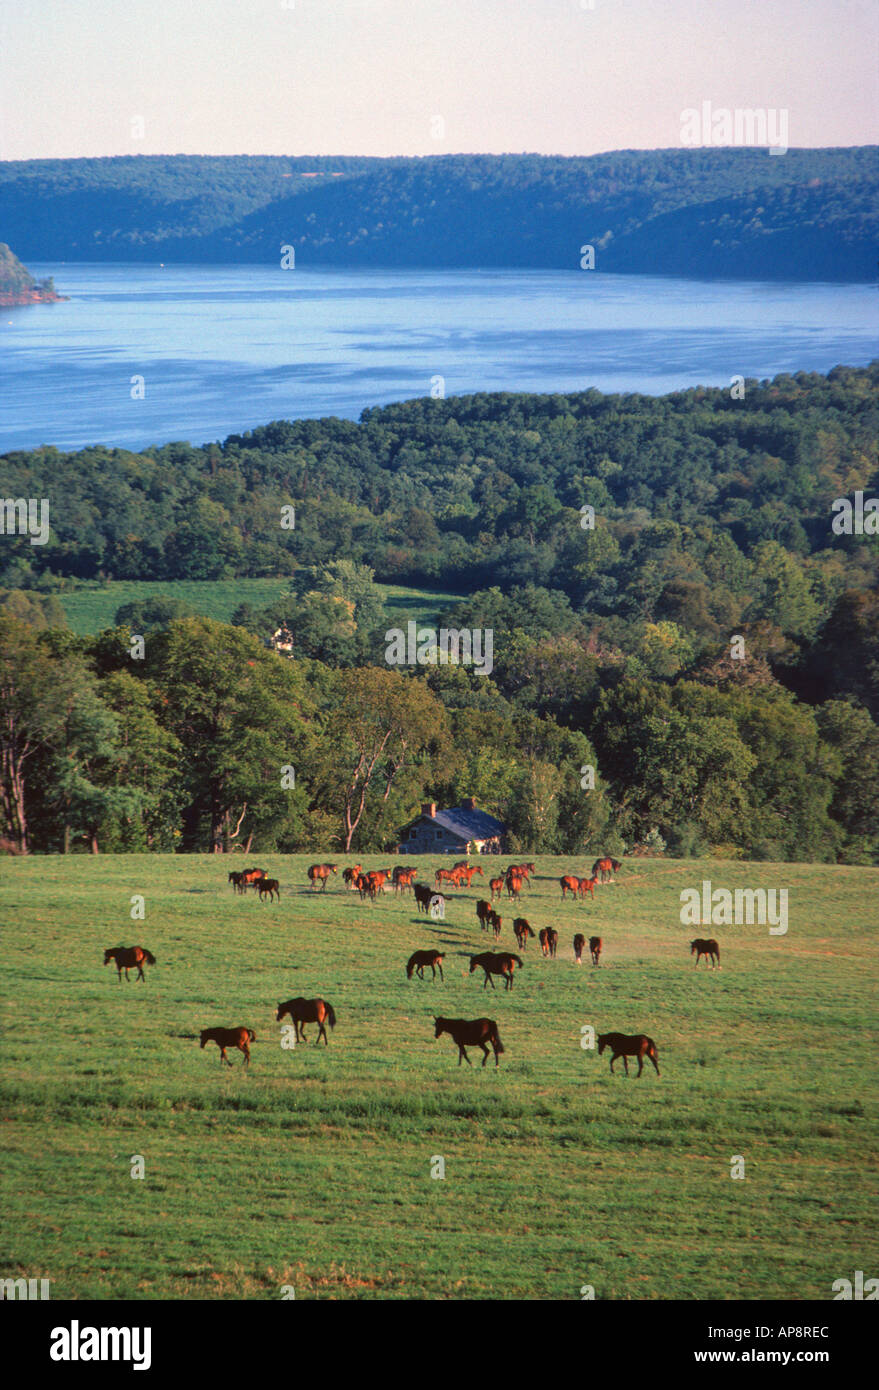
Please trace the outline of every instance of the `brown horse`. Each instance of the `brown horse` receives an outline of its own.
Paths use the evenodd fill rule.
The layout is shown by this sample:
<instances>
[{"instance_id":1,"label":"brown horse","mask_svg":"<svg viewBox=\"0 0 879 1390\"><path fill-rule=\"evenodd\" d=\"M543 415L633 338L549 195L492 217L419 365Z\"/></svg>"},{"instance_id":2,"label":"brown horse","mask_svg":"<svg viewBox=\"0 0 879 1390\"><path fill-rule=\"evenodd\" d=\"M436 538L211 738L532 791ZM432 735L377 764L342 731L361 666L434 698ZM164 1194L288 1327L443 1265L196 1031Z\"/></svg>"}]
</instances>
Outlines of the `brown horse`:
<instances>
[{"instance_id":1,"label":"brown horse","mask_svg":"<svg viewBox=\"0 0 879 1390\"><path fill-rule=\"evenodd\" d=\"M321 885L321 891L325 891L328 879L331 874L336 874L338 865L325 863L310 866L307 872L313 890L319 882Z\"/></svg>"},{"instance_id":2,"label":"brown horse","mask_svg":"<svg viewBox=\"0 0 879 1390\"><path fill-rule=\"evenodd\" d=\"M517 872L509 869L505 880L508 893L511 900L518 900L521 894L521 890L525 882L525 877Z\"/></svg>"},{"instance_id":3,"label":"brown horse","mask_svg":"<svg viewBox=\"0 0 879 1390\"><path fill-rule=\"evenodd\" d=\"M578 897L585 898L587 891L594 900L594 888L598 880L595 877L578 879Z\"/></svg>"},{"instance_id":4,"label":"brown horse","mask_svg":"<svg viewBox=\"0 0 879 1390\"><path fill-rule=\"evenodd\" d=\"M242 872L231 871L228 875L228 881L233 885L233 891L243 894L246 890L246 886Z\"/></svg>"},{"instance_id":5,"label":"brown horse","mask_svg":"<svg viewBox=\"0 0 879 1390\"><path fill-rule=\"evenodd\" d=\"M578 893L580 880L575 875L565 875L559 880L562 892L563 900L569 891L576 899Z\"/></svg>"},{"instance_id":6,"label":"brown horse","mask_svg":"<svg viewBox=\"0 0 879 1390\"><path fill-rule=\"evenodd\" d=\"M535 934L527 919L521 918L515 918L513 921L513 930L519 949L524 950L527 946L527 942L529 937L533 938Z\"/></svg>"},{"instance_id":7,"label":"brown horse","mask_svg":"<svg viewBox=\"0 0 879 1390\"><path fill-rule=\"evenodd\" d=\"M136 979L146 980L143 970L143 964L155 965L157 959L151 952L139 946L128 948L124 947L105 949L104 966L112 960L116 963L118 977L120 984L122 971L125 970L126 980L130 978L128 972L130 968L137 967L138 973Z\"/></svg>"},{"instance_id":8,"label":"brown horse","mask_svg":"<svg viewBox=\"0 0 879 1390\"><path fill-rule=\"evenodd\" d=\"M590 936L589 946L593 966L598 966L603 943L601 936Z\"/></svg>"},{"instance_id":9,"label":"brown horse","mask_svg":"<svg viewBox=\"0 0 879 1390\"><path fill-rule=\"evenodd\" d=\"M435 1017L435 1038L439 1038L443 1033L448 1033L453 1039L459 1049L459 1067L462 1059L466 1060L472 1065L466 1051L466 1045L478 1045L482 1047L484 1055L483 1068L489 1058L489 1043L494 1051L496 1068L499 1064L499 1056L505 1049L500 1039L497 1024L493 1019L481 1018L472 1021Z\"/></svg>"},{"instance_id":10,"label":"brown horse","mask_svg":"<svg viewBox=\"0 0 879 1390\"><path fill-rule=\"evenodd\" d=\"M596 860L591 871L593 880L597 876L600 883L612 881L614 874L618 871L621 866L620 861L616 861L607 855Z\"/></svg>"},{"instance_id":11,"label":"brown horse","mask_svg":"<svg viewBox=\"0 0 879 1390\"><path fill-rule=\"evenodd\" d=\"M559 935L557 930L552 928L547 928L547 937L548 953L551 958L555 958L557 951Z\"/></svg>"},{"instance_id":12,"label":"brown horse","mask_svg":"<svg viewBox=\"0 0 879 1390\"><path fill-rule=\"evenodd\" d=\"M413 885L413 890L419 911L430 912L431 904L435 902L440 904L444 915L445 903L445 897L427 885L417 883Z\"/></svg>"},{"instance_id":13,"label":"brown horse","mask_svg":"<svg viewBox=\"0 0 879 1390\"><path fill-rule=\"evenodd\" d=\"M501 877L496 877L489 880L490 897L493 902L496 897L501 898L505 880Z\"/></svg>"},{"instance_id":14,"label":"brown horse","mask_svg":"<svg viewBox=\"0 0 879 1390\"><path fill-rule=\"evenodd\" d=\"M539 930L539 940L541 951L544 956L548 956L549 952L549 928L544 928Z\"/></svg>"},{"instance_id":15,"label":"brown horse","mask_svg":"<svg viewBox=\"0 0 879 1390\"><path fill-rule=\"evenodd\" d=\"M353 866L345 868L343 872L343 881L350 890L356 889L356 881L362 872L362 866L358 864Z\"/></svg>"},{"instance_id":16,"label":"brown horse","mask_svg":"<svg viewBox=\"0 0 879 1390\"><path fill-rule=\"evenodd\" d=\"M585 935L578 933L573 937L573 946L575 961L579 966L582 962L582 953L585 946Z\"/></svg>"},{"instance_id":17,"label":"brown horse","mask_svg":"<svg viewBox=\"0 0 879 1390\"><path fill-rule=\"evenodd\" d=\"M505 979L507 991L512 988L514 971L516 966L523 967L523 963L520 957L512 953L499 953L486 952L470 957L470 971L471 975L480 966L485 972L484 989L490 981L494 989L494 982L492 976L496 974L500 975Z\"/></svg>"},{"instance_id":18,"label":"brown horse","mask_svg":"<svg viewBox=\"0 0 879 1390\"><path fill-rule=\"evenodd\" d=\"M327 1046L328 1040L324 1021L329 1021L331 1029L335 1027L336 1015L332 1006L320 997L309 999L302 997L296 997L278 1005L275 1021L279 1022L287 1014L293 1021L296 1040L305 1042L304 1022L318 1022L319 1030L315 1043L318 1044L322 1035Z\"/></svg>"},{"instance_id":19,"label":"brown horse","mask_svg":"<svg viewBox=\"0 0 879 1390\"><path fill-rule=\"evenodd\" d=\"M489 921L496 941L500 938L502 927L502 917L496 912L493 909L490 914Z\"/></svg>"},{"instance_id":20,"label":"brown horse","mask_svg":"<svg viewBox=\"0 0 879 1390\"><path fill-rule=\"evenodd\" d=\"M478 900L476 904L476 914L482 929L487 931L493 911L491 903L485 900Z\"/></svg>"},{"instance_id":21,"label":"brown horse","mask_svg":"<svg viewBox=\"0 0 879 1390\"><path fill-rule=\"evenodd\" d=\"M272 902L274 894L280 900L279 882L275 879L263 878L256 882L255 886L258 890L259 898L261 901L267 895Z\"/></svg>"},{"instance_id":22,"label":"brown horse","mask_svg":"<svg viewBox=\"0 0 879 1390\"><path fill-rule=\"evenodd\" d=\"M441 980L445 980L441 963L445 956L445 953L432 949L415 951L407 962L407 978L411 979L414 971L422 981L424 967L431 966L433 979L438 968Z\"/></svg>"},{"instance_id":23,"label":"brown horse","mask_svg":"<svg viewBox=\"0 0 879 1390\"><path fill-rule=\"evenodd\" d=\"M695 966L698 967L699 961L704 954L706 958L706 964L711 964L711 968L720 968L720 952L718 942L714 939L696 939L691 942L691 955L696 954Z\"/></svg>"},{"instance_id":24,"label":"brown horse","mask_svg":"<svg viewBox=\"0 0 879 1390\"><path fill-rule=\"evenodd\" d=\"M240 876L245 889L249 886L253 885L260 879L266 876L266 870L261 868L253 868L242 870Z\"/></svg>"},{"instance_id":25,"label":"brown horse","mask_svg":"<svg viewBox=\"0 0 879 1390\"><path fill-rule=\"evenodd\" d=\"M242 1051L244 1055L244 1068L249 1067L250 1053L249 1043L257 1040L254 1031L246 1027L230 1028L216 1027L202 1030L200 1037L200 1046L203 1050L208 1042L215 1042L220 1049L220 1061L232 1066L226 1054L226 1048L232 1046Z\"/></svg>"},{"instance_id":26,"label":"brown horse","mask_svg":"<svg viewBox=\"0 0 879 1390\"><path fill-rule=\"evenodd\" d=\"M392 879L395 894L413 886L418 871L414 868L394 867Z\"/></svg>"},{"instance_id":27,"label":"brown horse","mask_svg":"<svg viewBox=\"0 0 879 1390\"><path fill-rule=\"evenodd\" d=\"M470 889L473 876L477 874L484 876L482 867L478 865L474 866L457 865L455 869L459 877L459 883L464 882L466 887Z\"/></svg>"},{"instance_id":28,"label":"brown horse","mask_svg":"<svg viewBox=\"0 0 879 1390\"><path fill-rule=\"evenodd\" d=\"M602 1054L606 1047L610 1047L612 1053L610 1067L612 1074L614 1062L619 1056L623 1057L626 1075L628 1075L628 1056L637 1056L639 1061L638 1077L642 1075L644 1055L650 1059L658 1075L660 1074L658 1064L658 1054L654 1041L646 1035L624 1035L617 1033L609 1033L598 1036L598 1054Z\"/></svg>"}]
</instances>

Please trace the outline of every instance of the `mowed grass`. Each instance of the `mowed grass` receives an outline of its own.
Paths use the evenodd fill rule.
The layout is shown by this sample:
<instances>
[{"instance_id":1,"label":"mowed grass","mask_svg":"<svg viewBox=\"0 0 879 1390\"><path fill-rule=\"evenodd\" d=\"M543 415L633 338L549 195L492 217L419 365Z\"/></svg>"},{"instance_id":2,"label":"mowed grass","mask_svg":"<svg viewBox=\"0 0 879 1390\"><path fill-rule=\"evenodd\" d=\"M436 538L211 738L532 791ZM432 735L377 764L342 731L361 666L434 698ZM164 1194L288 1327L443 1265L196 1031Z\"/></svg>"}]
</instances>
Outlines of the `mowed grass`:
<instances>
[{"instance_id":1,"label":"mowed grass","mask_svg":"<svg viewBox=\"0 0 879 1390\"><path fill-rule=\"evenodd\" d=\"M325 895L308 890L303 856L255 857L282 883L280 904L235 896L226 882L230 861L213 857L50 857L0 862L0 916L3 922L3 1221L0 1274L51 1277L53 1298L281 1297L282 1285L310 1297L576 1299L588 1283L598 1299L830 1299L833 1280L876 1271L875 931L879 917L879 870L851 867L632 860L586 903L560 902L559 874L588 864L540 858L534 883L514 910L504 901L502 944L513 950L512 916L560 929L559 958L545 961L531 942L512 991L482 989L482 974L467 975L466 952L495 947L474 917L485 879L449 897L444 922L418 917L411 895L364 904L334 876ZM765 925L692 930L680 925L680 891L705 879L718 886L790 889L788 935L771 937ZM496 1018L505 1050L499 1065L459 1067L451 1038L434 1039L432 1015ZM609 1075L609 1057L581 1047L582 1026L652 1035L663 1075ZM282 1050L277 1002L299 994L328 998L339 1016L329 1044ZM224 1069L215 1046L199 1050L198 1031L214 1025L249 1025L257 1033L249 1075L238 1052ZM102 950L119 944L146 944L158 958L145 983L119 983ZM409 952L435 944L446 951L445 983L405 979ZM723 970L694 969L687 945L694 935L718 936ZM573 964L572 937L576 930L604 937L601 966ZM145 895L145 921L130 920L131 895ZM417 859L420 880L430 881L440 860ZM144 1156L145 1180L130 1177L132 1155ZM745 1159L745 1180L730 1178L734 1155ZM445 1179L430 1177L437 1156L445 1161Z\"/></svg>"},{"instance_id":2,"label":"mowed grass","mask_svg":"<svg viewBox=\"0 0 879 1390\"><path fill-rule=\"evenodd\" d=\"M123 605L160 594L184 600L199 614L217 621L228 622L240 604L247 603L258 610L276 602L290 587L289 577L197 581L193 580L113 581L57 594L71 630L79 636L91 636L114 626L116 612ZM381 585L387 620L395 625L410 619L433 625L439 611L461 599L461 594L392 585Z\"/></svg>"}]
</instances>

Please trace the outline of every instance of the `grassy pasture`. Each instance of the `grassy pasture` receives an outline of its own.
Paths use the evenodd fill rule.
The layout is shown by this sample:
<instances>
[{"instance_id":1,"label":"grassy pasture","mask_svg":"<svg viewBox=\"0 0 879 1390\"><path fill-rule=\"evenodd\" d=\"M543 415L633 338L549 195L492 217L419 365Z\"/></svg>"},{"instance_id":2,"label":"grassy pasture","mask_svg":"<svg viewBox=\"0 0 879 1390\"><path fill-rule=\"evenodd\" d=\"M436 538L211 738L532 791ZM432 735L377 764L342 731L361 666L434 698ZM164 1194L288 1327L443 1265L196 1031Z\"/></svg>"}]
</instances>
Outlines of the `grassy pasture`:
<instances>
[{"instance_id":1,"label":"grassy pasture","mask_svg":"<svg viewBox=\"0 0 879 1390\"><path fill-rule=\"evenodd\" d=\"M81 636L93 635L114 626L116 612L122 605L160 594L183 600L198 613L215 621L229 622L237 607L245 601L258 609L277 601L289 587L289 579L282 577L273 578L242 578L209 581L175 580L114 581L57 593L72 631ZM396 625L409 619L432 625L438 612L461 598L459 594L391 585L380 585L384 595L385 612L389 623Z\"/></svg>"},{"instance_id":2,"label":"grassy pasture","mask_svg":"<svg viewBox=\"0 0 879 1390\"><path fill-rule=\"evenodd\" d=\"M876 1270L876 1211L875 960L879 870L853 867L633 860L586 904L561 903L558 876L586 864L541 857L534 885L514 910L504 901L502 945L513 949L512 916L560 928L559 957L545 961L532 941L512 991L485 989L459 953L495 946L478 928L473 905L484 889L449 894L444 922L418 916L411 895L364 904L335 877L324 895L308 890L303 856L256 857L282 883L280 904L236 897L225 880L231 862L208 856L53 857L0 861L3 1027L3 1205L0 1274L51 1277L53 1298L278 1298L285 1283L300 1297L578 1299L585 1283L602 1299L830 1299L833 1279ZM716 886L790 888L788 936L771 937L766 926L688 929L679 924L679 892L707 878ZM646 1031L656 1039L662 1076L609 1075L608 1059L579 1046L584 1023L603 1031ZM324 995L339 1014L329 1045L281 1050L275 1006L295 994ZM506 1050L499 1065L459 1067L451 1038L433 1038L432 1015L496 1018ZM197 1032L213 1024L253 1026L257 1036L249 1075L238 1052L223 1069L216 1047L199 1050ZM101 966L105 946L139 942L158 956L145 984L117 983L115 968ZM438 944L446 951L445 984L405 980L404 964L412 949ZM718 936L723 970L694 969L687 946L694 935ZM602 965L574 967L571 942L575 930L604 937ZM145 894L146 920L129 919L130 897ZM429 881L440 859L418 859L420 880ZM145 1157L145 1180L129 1176L134 1154ZM745 1180L729 1177L734 1155L745 1158ZM429 1176L434 1155L445 1159L445 1179Z\"/></svg>"}]
</instances>

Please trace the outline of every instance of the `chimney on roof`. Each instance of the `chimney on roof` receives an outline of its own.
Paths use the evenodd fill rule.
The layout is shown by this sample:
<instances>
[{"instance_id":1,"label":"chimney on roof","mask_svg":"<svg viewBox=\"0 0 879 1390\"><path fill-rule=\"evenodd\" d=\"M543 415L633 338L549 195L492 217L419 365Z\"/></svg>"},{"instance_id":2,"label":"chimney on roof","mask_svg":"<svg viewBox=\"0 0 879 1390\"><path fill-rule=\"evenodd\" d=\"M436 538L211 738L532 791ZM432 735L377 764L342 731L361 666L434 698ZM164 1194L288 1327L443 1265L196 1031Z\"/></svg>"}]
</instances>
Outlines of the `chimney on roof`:
<instances>
[{"instance_id":1,"label":"chimney on roof","mask_svg":"<svg viewBox=\"0 0 879 1390\"><path fill-rule=\"evenodd\" d=\"M464 808L471 811L477 810L476 799L471 796L465 798L463 804Z\"/></svg>"},{"instance_id":2,"label":"chimney on roof","mask_svg":"<svg viewBox=\"0 0 879 1390\"><path fill-rule=\"evenodd\" d=\"M431 802L429 803L422 803L422 815L434 818L436 814L436 802Z\"/></svg>"}]
</instances>

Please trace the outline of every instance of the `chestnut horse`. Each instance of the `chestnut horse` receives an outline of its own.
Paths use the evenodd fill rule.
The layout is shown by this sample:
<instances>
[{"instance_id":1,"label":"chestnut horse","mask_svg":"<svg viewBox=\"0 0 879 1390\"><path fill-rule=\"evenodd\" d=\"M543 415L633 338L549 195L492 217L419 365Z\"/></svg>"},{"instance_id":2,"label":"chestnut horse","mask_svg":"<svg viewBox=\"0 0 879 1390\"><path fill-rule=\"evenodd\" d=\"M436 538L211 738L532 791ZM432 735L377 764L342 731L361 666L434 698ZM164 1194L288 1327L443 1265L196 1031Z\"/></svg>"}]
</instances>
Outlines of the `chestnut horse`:
<instances>
[{"instance_id":1,"label":"chestnut horse","mask_svg":"<svg viewBox=\"0 0 879 1390\"><path fill-rule=\"evenodd\" d=\"M414 971L423 980L423 971L425 966L431 966L433 979L438 968L441 980L444 980L442 965L445 953L432 949L427 949L414 952L407 962L407 978L411 979Z\"/></svg>"},{"instance_id":2,"label":"chestnut horse","mask_svg":"<svg viewBox=\"0 0 879 1390\"><path fill-rule=\"evenodd\" d=\"M502 928L502 917L496 912L492 910L489 917L489 922L494 934L496 942L500 937Z\"/></svg>"},{"instance_id":3,"label":"chestnut horse","mask_svg":"<svg viewBox=\"0 0 879 1390\"><path fill-rule=\"evenodd\" d=\"M307 872L313 890L319 882L321 885L321 891L325 891L328 879L331 874L336 874L338 865L325 863L310 866Z\"/></svg>"},{"instance_id":4,"label":"chestnut horse","mask_svg":"<svg viewBox=\"0 0 879 1390\"><path fill-rule=\"evenodd\" d=\"M563 900L566 896L568 891L576 898L579 891L580 879L573 875L566 875L559 880L561 887Z\"/></svg>"},{"instance_id":5,"label":"chestnut horse","mask_svg":"<svg viewBox=\"0 0 879 1390\"><path fill-rule=\"evenodd\" d=\"M499 1056L505 1049L500 1039L497 1024L494 1020L482 1018L471 1021L438 1017L434 1019L435 1025L435 1038L439 1038L443 1033L448 1033L453 1039L459 1049L459 1067L463 1058L472 1066L464 1045L478 1045L482 1047L484 1055L483 1068L488 1060L489 1052L488 1043L494 1049L496 1068L499 1064Z\"/></svg>"},{"instance_id":6,"label":"chestnut horse","mask_svg":"<svg viewBox=\"0 0 879 1390\"><path fill-rule=\"evenodd\" d=\"M490 897L492 901L497 897L501 897L504 885L504 879L500 876L489 880Z\"/></svg>"},{"instance_id":7,"label":"chestnut horse","mask_svg":"<svg viewBox=\"0 0 879 1390\"><path fill-rule=\"evenodd\" d=\"M591 936L589 942L590 952L593 966L598 966L603 943L601 936Z\"/></svg>"},{"instance_id":8,"label":"chestnut horse","mask_svg":"<svg viewBox=\"0 0 879 1390\"><path fill-rule=\"evenodd\" d=\"M490 902L483 900L478 900L476 904L476 915L483 930L487 930L490 922L493 911Z\"/></svg>"},{"instance_id":9,"label":"chestnut horse","mask_svg":"<svg viewBox=\"0 0 879 1390\"><path fill-rule=\"evenodd\" d=\"M244 1068L248 1067L250 1059L250 1052L249 1043L256 1040L254 1031L248 1027L230 1028L216 1027L202 1030L200 1037L200 1046L203 1050L209 1041L215 1042L220 1049L220 1061L232 1066L226 1054L226 1048L231 1046L236 1048L244 1053Z\"/></svg>"},{"instance_id":10,"label":"chestnut horse","mask_svg":"<svg viewBox=\"0 0 879 1390\"><path fill-rule=\"evenodd\" d=\"M472 878L476 873L484 877L482 867L478 865L474 866L458 865L454 871L458 874L459 878L458 887L463 880L468 890L471 886Z\"/></svg>"},{"instance_id":11,"label":"chestnut horse","mask_svg":"<svg viewBox=\"0 0 879 1390\"><path fill-rule=\"evenodd\" d=\"M155 965L156 959L154 955L146 949L139 946L128 948L124 947L105 949L104 966L113 960L116 965L119 982L121 983L122 969L125 969L126 981L130 978L128 973L129 969L136 966L138 971L136 978L145 981L145 976L143 970L143 964Z\"/></svg>"},{"instance_id":12,"label":"chestnut horse","mask_svg":"<svg viewBox=\"0 0 879 1390\"><path fill-rule=\"evenodd\" d=\"M345 868L343 872L343 881L350 890L356 889L356 882L362 871L362 866L358 864L351 867Z\"/></svg>"},{"instance_id":13,"label":"chestnut horse","mask_svg":"<svg viewBox=\"0 0 879 1390\"><path fill-rule=\"evenodd\" d=\"M626 1074L628 1076L627 1056L637 1056L639 1061L638 1077L642 1075L644 1055L650 1059L658 1075L660 1074L658 1064L658 1054L654 1041L646 1035L623 1035L619 1033L609 1033L598 1036L598 1052L600 1056L606 1047L610 1047L612 1053L610 1067L612 1074L614 1062L619 1056L623 1057Z\"/></svg>"},{"instance_id":14,"label":"chestnut horse","mask_svg":"<svg viewBox=\"0 0 879 1390\"><path fill-rule=\"evenodd\" d=\"M593 879L598 875L600 883L613 881L613 875L618 871L621 866L620 861L617 861L608 856L596 860L591 871Z\"/></svg>"},{"instance_id":15,"label":"chestnut horse","mask_svg":"<svg viewBox=\"0 0 879 1390\"><path fill-rule=\"evenodd\" d=\"M484 989L490 981L494 989L493 975L498 974L505 978L507 991L512 988L514 971L516 966L523 967L523 963L520 957L512 953L499 953L486 952L470 957L470 971L471 975L480 966L485 972Z\"/></svg>"},{"instance_id":16,"label":"chestnut horse","mask_svg":"<svg viewBox=\"0 0 879 1390\"><path fill-rule=\"evenodd\" d=\"M587 892L594 898L594 888L597 882L595 877L589 878L582 878L578 880L578 896L584 899Z\"/></svg>"},{"instance_id":17,"label":"chestnut horse","mask_svg":"<svg viewBox=\"0 0 879 1390\"><path fill-rule=\"evenodd\" d=\"M522 951L526 948L529 937L533 938L535 934L526 918L515 918L513 921L513 930L517 943Z\"/></svg>"},{"instance_id":18,"label":"chestnut horse","mask_svg":"<svg viewBox=\"0 0 879 1390\"><path fill-rule=\"evenodd\" d=\"M240 877L246 891L247 887L255 884L257 880L266 876L266 870L261 868L250 868L242 871Z\"/></svg>"},{"instance_id":19,"label":"chestnut horse","mask_svg":"<svg viewBox=\"0 0 879 1390\"><path fill-rule=\"evenodd\" d=\"M278 1005L275 1021L279 1021L288 1013L293 1022L296 1040L305 1042L304 1022L317 1022L320 1027L315 1042L317 1046L322 1035L327 1046L328 1040L324 1021L329 1021L331 1029L335 1027L336 1017L333 1007L320 997L309 999L302 997L296 997Z\"/></svg>"},{"instance_id":20,"label":"chestnut horse","mask_svg":"<svg viewBox=\"0 0 879 1390\"><path fill-rule=\"evenodd\" d=\"M417 869L413 868L395 867L393 871L392 880L395 893L412 887L416 877Z\"/></svg>"},{"instance_id":21,"label":"chestnut horse","mask_svg":"<svg viewBox=\"0 0 879 1390\"><path fill-rule=\"evenodd\" d=\"M691 955L696 954L695 966L698 967L699 961L704 954L706 958L706 964L711 964L711 968L720 968L720 954L718 942L714 939L696 939L691 942Z\"/></svg>"}]
</instances>

